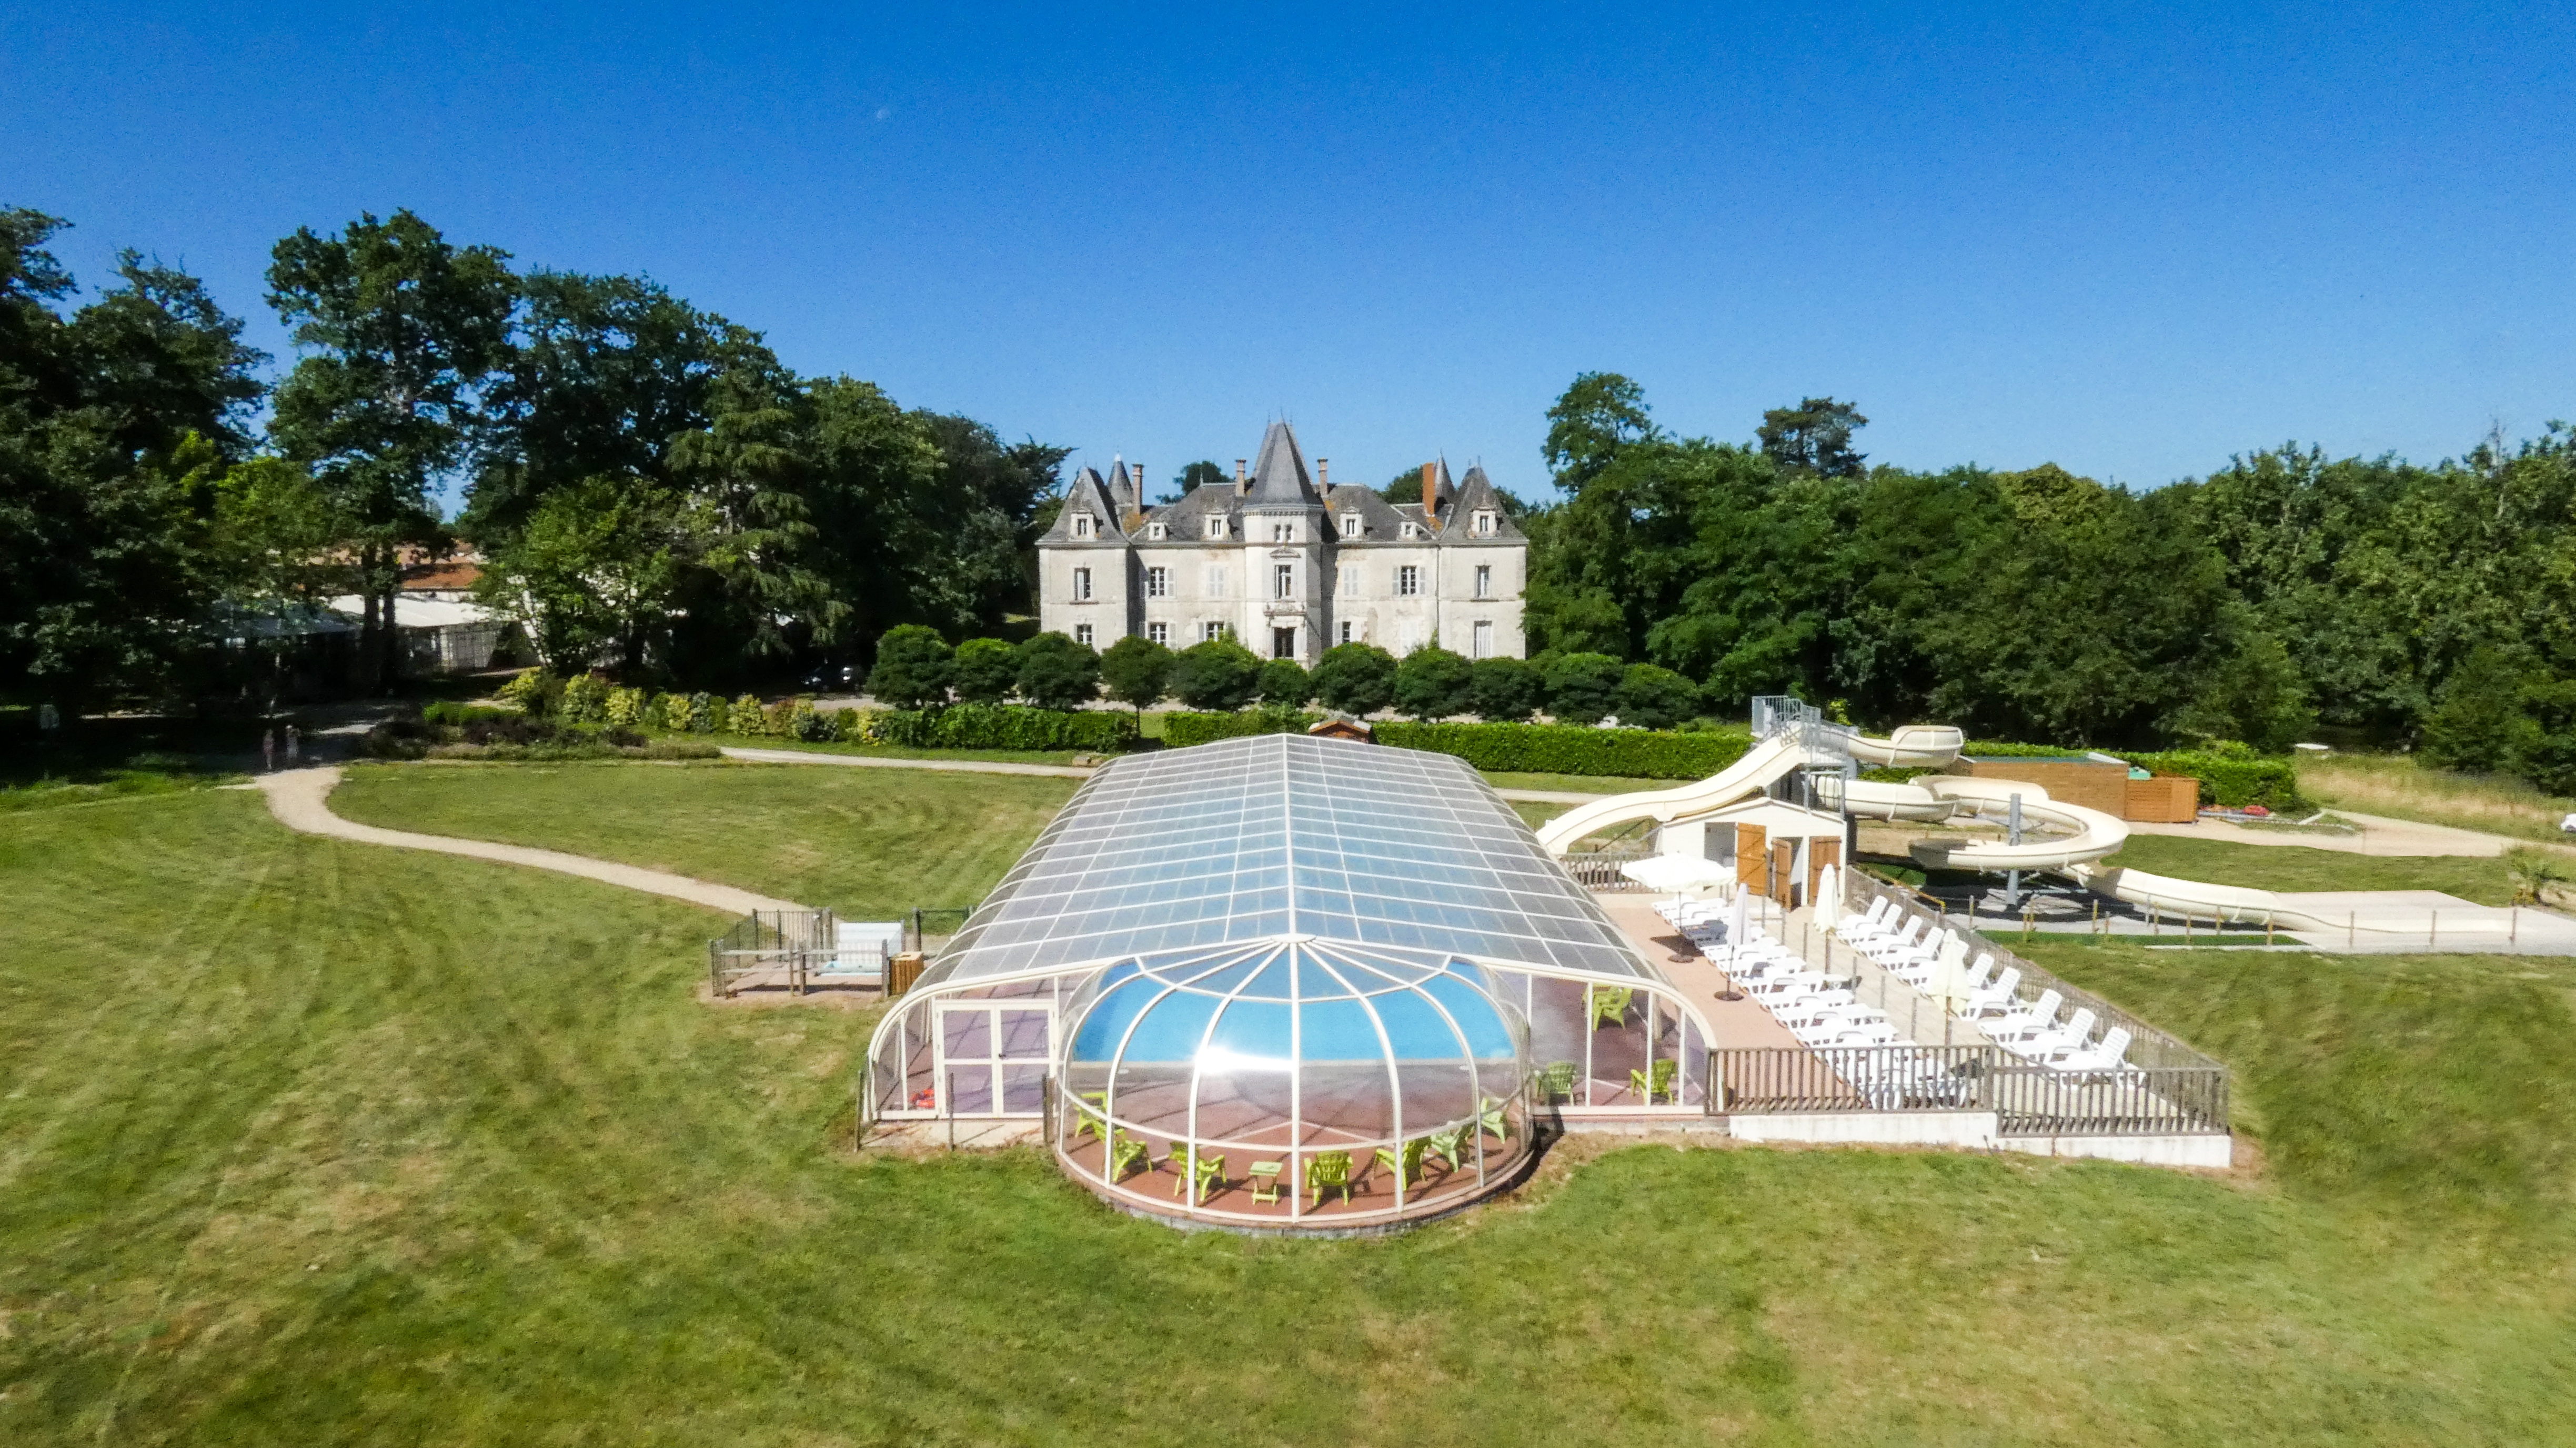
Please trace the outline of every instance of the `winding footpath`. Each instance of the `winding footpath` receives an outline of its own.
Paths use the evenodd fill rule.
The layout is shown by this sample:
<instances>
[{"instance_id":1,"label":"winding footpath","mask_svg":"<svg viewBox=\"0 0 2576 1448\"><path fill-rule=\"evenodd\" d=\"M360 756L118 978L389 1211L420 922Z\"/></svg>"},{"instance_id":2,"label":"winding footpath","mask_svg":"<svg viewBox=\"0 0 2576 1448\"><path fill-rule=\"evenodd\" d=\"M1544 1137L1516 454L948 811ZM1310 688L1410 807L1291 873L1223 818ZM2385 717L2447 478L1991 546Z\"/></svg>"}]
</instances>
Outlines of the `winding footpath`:
<instances>
[{"instance_id":1,"label":"winding footpath","mask_svg":"<svg viewBox=\"0 0 2576 1448\"><path fill-rule=\"evenodd\" d=\"M732 887L689 877L551 850L387 829L353 822L330 811L326 798L342 777L336 766L286 770L256 777L255 785L262 792L275 819L299 832L397 848L415 849L554 871L696 904L739 916L755 911L800 910L808 907Z\"/></svg>"}]
</instances>

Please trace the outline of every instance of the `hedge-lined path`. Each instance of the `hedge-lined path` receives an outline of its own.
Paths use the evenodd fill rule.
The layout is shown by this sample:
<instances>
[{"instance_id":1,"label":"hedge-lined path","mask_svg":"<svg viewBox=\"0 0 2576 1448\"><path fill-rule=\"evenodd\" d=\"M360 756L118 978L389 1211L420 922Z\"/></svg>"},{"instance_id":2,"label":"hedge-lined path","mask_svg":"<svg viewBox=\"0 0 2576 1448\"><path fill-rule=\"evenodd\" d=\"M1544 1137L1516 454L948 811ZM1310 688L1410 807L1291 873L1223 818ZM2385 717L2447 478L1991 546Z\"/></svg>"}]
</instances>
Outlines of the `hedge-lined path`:
<instances>
[{"instance_id":1,"label":"hedge-lined path","mask_svg":"<svg viewBox=\"0 0 2576 1448\"><path fill-rule=\"evenodd\" d=\"M387 829L346 820L328 809L328 796L340 781L342 771L332 766L281 771L257 777L254 783L264 794L273 816L295 831L397 848L417 849L555 871L689 902L739 916L758 910L800 910L808 907L713 882L552 850Z\"/></svg>"},{"instance_id":2,"label":"hedge-lined path","mask_svg":"<svg viewBox=\"0 0 2576 1448\"><path fill-rule=\"evenodd\" d=\"M773 764L818 764L1082 778L1089 778L1096 770L1089 768L986 761L947 761L931 759L861 756L727 746L721 752L725 758L746 762ZM1604 796L1590 793L1502 789L1497 792L1506 800L1541 803L1586 804Z\"/></svg>"}]
</instances>

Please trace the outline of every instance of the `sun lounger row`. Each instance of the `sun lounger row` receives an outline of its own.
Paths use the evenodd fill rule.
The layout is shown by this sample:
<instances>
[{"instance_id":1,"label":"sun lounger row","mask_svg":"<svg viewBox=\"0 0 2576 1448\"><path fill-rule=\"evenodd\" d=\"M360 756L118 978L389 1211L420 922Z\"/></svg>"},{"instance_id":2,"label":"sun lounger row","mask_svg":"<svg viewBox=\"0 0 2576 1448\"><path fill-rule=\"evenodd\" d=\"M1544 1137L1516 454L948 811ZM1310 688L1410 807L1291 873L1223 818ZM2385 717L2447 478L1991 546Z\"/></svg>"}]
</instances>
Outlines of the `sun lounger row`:
<instances>
[{"instance_id":1,"label":"sun lounger row","mask_svg":"<svg viewBox=\"0 0 2576 1448\"><path fill-rule=\"evenodd\" d=\"M1834 932L1844 943L1917 989L1931 989L1945 964L1959 971L1959 980L1942 994L1956 1000L1956 1014L1975 1022L1988 1039L2028 1060L2065 1071L2098 1074L2128 1070L2124 1058L2133 1036L2126 1028L2112 1028L2097 1042L2091 1039L2099 1017L2087 1007L2059 1020L2064 997L2052 988L2027 1004L2020 999L2021 970L2008 966L1997 975L1992 954L1980 954L1973 964L1964 964L1967 942L1955 929L1935 928L1927 917L1903 911L1881 896L1866 913L1845 920Z\"/></svg>"}]
</instances>

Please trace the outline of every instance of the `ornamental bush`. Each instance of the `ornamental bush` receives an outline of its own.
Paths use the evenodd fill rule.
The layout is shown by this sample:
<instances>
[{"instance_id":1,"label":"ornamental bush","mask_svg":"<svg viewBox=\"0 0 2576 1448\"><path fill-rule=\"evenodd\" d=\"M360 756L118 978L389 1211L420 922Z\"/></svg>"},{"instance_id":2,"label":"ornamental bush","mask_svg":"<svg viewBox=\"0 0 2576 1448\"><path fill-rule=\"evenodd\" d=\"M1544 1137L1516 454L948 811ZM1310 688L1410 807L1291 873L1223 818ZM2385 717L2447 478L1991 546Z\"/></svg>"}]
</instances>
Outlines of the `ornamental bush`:
<instances>
[{"instance_id":1,"label":"ornamental bush","mask_svg":"<svg viewBox=\"0 0 2576 1448\"><path fill-rule=\"evenodd\" d=\"M983 704L999 704L1005 701L1015 687L1021 666L1020 657L1012 644L1002 639L978 638L962 642L955 651L951 686L960 702Z\"/></svg>"},{"instance_id":2,"label":"ornamental bush","mask_svg":"<svg viewBox=\"0 0 2576 1448\"><path fill-rule=\"evenodd\" d=\"M757 696L746 693L735 698L727 708L727 721L731 733L748 736L775 737L778 732L771 714L761 704Z\"/></svg>"},{"instance_id":3,"label":"ornamental bush","mask_svg":"<svg viewBox=\"0 0 2576 1448\"><path fill-rule=\"evenodd\" d=\"M1169 681L1170 692L1192 710L1225 711L1243 708L1255 695L1260 662L1250 651L1230 639L1214 639L1197 644L1176 654Z\"/></svg>"},{"instance_id":4,"label":"ornamental bush","mask_svg":"<svg viewBox=\"0 0 2576 1448\"><path fill-rule=\"evenodd\" d=\"M1558 725L1388 722L1374 727L1381 744L1456 755L1481 770L1678 779L1703 779L1736 762L1750 746L1749 730L1680 733Z\"/></svg>"},{"instance_id":5,"label":"ornamental bush","mask_svg":"<svg viewBox=\"0 0 2576 1448\"><path fill-rule=\"evenodd\" d=\"M1622 723L1652 730L1668 730L1696 713L1700 691L1683 675L1662 667L1642 663L1627 667L1620 684L1617 713Z\"/></svg>"},{"instance_id":6,"label":"ornamental bush","mask_svg":"<svg viewBox=\"0 0 2576 1448\"><path fill-rule=\"evenodd\" d=\"M922 625L907 625L892 628L879 638L877 660L867 679L867 692L880 703L896 710L929 708L946 702L954 667L952 652L937 631Z\"/></svg>"},{"instance_id":7,"label":"ornamental bush","mask_svg":"<svg viewBox=\"0 0 2576 1448\"><path fill-rule=\"evenodd\" d=\"M1354 642L1335 646L1323 654L1311 676L1318 698L1328 709L1362 717L1393 705L1399 664L1392 655L1370 643Z\"/></svg>"},{"instance_id":8,"label":"ornamental bush","mask_svg":"<svg viewBox=\"0 0 2576 1448\"><path fill-rule=\"evenodd\" d=\"M558 716L567 723L593 724L604 722L606 701L612 690L608 680L596 674L584 674L565 681L558 707Z\"/></svg>"},{"instance_id":9,"label":"ornamental bush","mask_svg":"<svg viewBox=\"0 0 2576 1448\"><path fill-rule=\"evenodd\" d=\"M1487 723L1526 723L1539 707L1543 696L1542 678L1526 661L1505 656L1476 661L1469 689L1475 713Z\"/></svg>"},{"instance_id":10,"label":"ornamental bush","mask_svg":"<svg viewBox=\"0 0 2576 1448\"><path fill-rule=\"evenodd\" d=\"M1544 676L1548 712L1564 724L1595 725L1618 710L1620 689L1627 670L1619 660L1599 653L1569 653L1556 658L1546 669Z\"/></svg>"},{"instance_id":11,"label":"ornamental bush","mask_svg":"<svg viewBox=\"0 0 2576 1448\"><path fill-rule=\"evenodd\" d=\"M633 730L643 722L648 698L646 691L639 686L610 689L603 704L603 719L611 728Z\"/></svg>"},{"instance_id":12,"label":"ornamental bush","mask_svg":"<svg viewBox=\"0 0 2576 1448\"><path fill-rule=\"evenodd\" d=\"M690 696L673 693L664 693L656 697L649 718L652 725L668 732L681 733L694 731L696 717Z\"/></svg>"},{"instance_id":13,"label":"ornamental bush","mask_svg":"<svg viewBox=\"0 0 2576 1448\"><path fill-rule=\"evenodd\" d=\"M1257 693L1264 707L1293 710L1300 709L1314 697L1314 687L1310 673L1291 659L1272 659L1262 665L1256 680Z\"/></svg>"},{"instance_id":14,"label":"ornamental bush","mask_svg":"<svg viewBox=\"0 0 2576 1448\"><path fill-rule=\"evenodd\" d=\"M1395 689L1397 710L1413 719L1440 719L1471 711L1473 664L1462 656L1433 644L1410 652L1398 665Z\"/></svg>"},{"instance_id":15,"label":"ornamental bush","mask_svg":"<svg viewBox=\"0 0 2576 1448\"><path fill-rule=\"evenodd\" d=\"M1071 711L1098 698L1100 658L1091 647L1059 632L1039 633L1016 648L1016 684L1019 695L1032 708L1055 711Z\"/></svg>"},{"instance_id":16,"label":"ornamental bush","mask_svg":"<svg viewBox=\"0 0 2576 1448\"><path fill-rule=\"evenodd\" d=\"M1168 748L1183 748L1229 738L1282 733L1302 733L1323 719L1321 715L1292 709L1265 707L1259 709L1222 713L1173 712L1163 716L1163 741Z\"/></svg>"},{"instance_id":17,"label":"ornamental bush","mask_svg":"<svg viewBox=\"0 0 2576 1448\"><path fill-rule=\"evenodd\" d=\"M1163 698L1175 656L1166 646L1142 636L1128 635L1114 642L1101 656L1100 673L1105 692L1112 699L1141 711Z\"/></svg>"}]
</instances>

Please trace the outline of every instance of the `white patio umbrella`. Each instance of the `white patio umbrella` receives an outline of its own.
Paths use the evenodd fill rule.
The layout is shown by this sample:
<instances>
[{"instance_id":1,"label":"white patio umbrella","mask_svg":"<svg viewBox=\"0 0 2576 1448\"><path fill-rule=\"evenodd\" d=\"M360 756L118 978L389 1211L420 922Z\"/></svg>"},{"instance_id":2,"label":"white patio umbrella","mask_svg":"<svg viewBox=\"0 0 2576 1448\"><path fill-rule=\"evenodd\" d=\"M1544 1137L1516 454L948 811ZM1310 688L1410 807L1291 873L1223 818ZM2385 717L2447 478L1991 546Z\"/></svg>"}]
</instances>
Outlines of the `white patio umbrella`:
<instances>
[{"instance_id":1,"label":"white patio umbrella","mask_svg":"<svg viewBox=\"0 0 2576 1448\"><path fill-rule=\"evenodd\" d=\"M1624 876L1659 892L1679 893L1719 885L1731 877L1732 871L1722 863L1688 855L1659 855L1622 864L1620 871Z\"/></svg>"},{"instance_id":2,"label":"white patio umbrella","mask_svg":"<svg viewBox=\"0 0 2576 1448\"><path fill-rule=\"evenodd\" d=\"M1968 992L1963 970L1967 949L1965 941L1954 935L1945 937L1937 954L1923 992L1950 1013L1956 1014L1967 999Z\"/></svg>"},{"instance_id":3,"label":"white patio umbrella","mask_svg":"<svg viewBox=\"0 0 2576 1448\"><path fill-rule=\"evenodd\" d=\"M1747 888L1740 887L1734 892L1728 938L1730 948L1741 949L1747 940L1750 915L1749 899L1753 892Z\"/></svg>"},{"instance_id":4,"label":"white patio umbrella","mask_svg":"<svg viewBox=\"0 0 2576 1448\"><path fill-rule=\"evenodd\" d=\"M1837 928L1842 911L1842 891L1839 869L1836 864L1828 863L1819 872L1813 905L1814 919L1820 928L1831 931Z\"/></svg>"}]
</instances>

